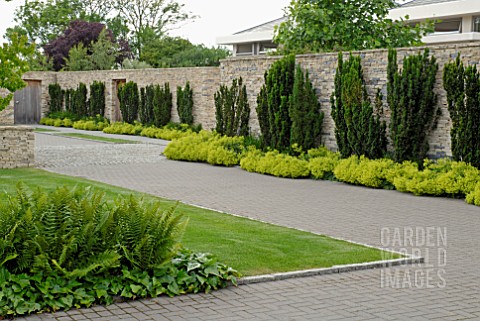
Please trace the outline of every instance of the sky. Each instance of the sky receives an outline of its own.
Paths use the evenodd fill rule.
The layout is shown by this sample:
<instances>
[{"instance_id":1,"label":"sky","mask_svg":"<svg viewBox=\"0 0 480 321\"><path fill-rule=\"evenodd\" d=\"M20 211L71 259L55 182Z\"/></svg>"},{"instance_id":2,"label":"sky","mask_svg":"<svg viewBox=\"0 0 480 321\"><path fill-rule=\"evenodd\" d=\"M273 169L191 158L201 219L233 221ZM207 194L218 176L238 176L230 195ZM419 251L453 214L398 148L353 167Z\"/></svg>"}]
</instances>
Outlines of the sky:
<instances>
[{"instance_id":1,"label":"sky","mask_svg":"<svg viewBox=\"0 0 480 321\"><path fill-rule=\"evenodd\" d=\"M290 2L290 0L185 0L178 0L178 2L184 4L184 8L194 14L200 16L195 21L185 24L179 28L171 31L171 35L178 36L189 39L193 44L204 44L210 47L216 45L215 41L217 37L230 35L236 32L279 18L283 15L283 10ZM15 8L23 4L25 0L14 0L10 2L0 1L0 39L3 39L6 29L14 25L13 19Z\"/></svg>"}]
</instances>

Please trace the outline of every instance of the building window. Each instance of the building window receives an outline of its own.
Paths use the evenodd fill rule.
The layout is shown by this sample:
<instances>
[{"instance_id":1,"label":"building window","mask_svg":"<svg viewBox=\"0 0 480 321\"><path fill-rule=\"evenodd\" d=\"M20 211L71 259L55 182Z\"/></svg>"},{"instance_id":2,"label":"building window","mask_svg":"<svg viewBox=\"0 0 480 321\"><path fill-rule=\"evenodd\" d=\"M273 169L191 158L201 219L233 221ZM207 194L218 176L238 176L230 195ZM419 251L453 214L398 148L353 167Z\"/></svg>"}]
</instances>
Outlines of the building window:
<instances>
[{"instance_id":1,"label":"building window","mask_svg":"<svg viewBox=\"0 0 480 321\"><path fill-rule=\"evenodd\" d=\"M237 44L236 49L236 54L239 55L253 55L253 45L250 43L246 43L248 44Z\"/></svg>"},{"instance_id":2,"label":"building window","mask_svg":"<svg viewBox=\"0 0 480 321\"><path fill-rule=\"evenodd\" d=\"M477 16L473 17L473 31L476 32L480 32L480 16Z\"/></svg>"},{"instance_id":3,"label":"building window","mask_svg":"<svg viewBox=\"0 0 480 321\"><path fill-rule=\"evenodd\" d=\"M435 29L434 34L444 34L461 33L462 20L460 17L459 19L443 20L442 21L435 24Z\"/></svg>"},{"instance_id":4,"label":"building window","mask_svg":"<svg viewBox=\"0 0 480 321\"><path fill-rule=\"evenodd\" d=\"M271 52L275 52L277 47L277 45L271 42L263 42L261 43L260 44L260 48L259 53L262 54L266 54Z\"/></svg>"}]
</instances>

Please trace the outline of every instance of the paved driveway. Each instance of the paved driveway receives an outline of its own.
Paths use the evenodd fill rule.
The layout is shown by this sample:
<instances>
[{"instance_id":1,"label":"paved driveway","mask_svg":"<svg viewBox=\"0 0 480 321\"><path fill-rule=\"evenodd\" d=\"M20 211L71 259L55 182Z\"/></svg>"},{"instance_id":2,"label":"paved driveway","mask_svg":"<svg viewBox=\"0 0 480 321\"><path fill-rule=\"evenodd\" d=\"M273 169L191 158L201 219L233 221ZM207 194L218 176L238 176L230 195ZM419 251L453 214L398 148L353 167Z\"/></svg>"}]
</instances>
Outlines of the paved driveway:
<instances>
[{"instance_id":1,"label":"paved driveway","mask_svg":"<svg viewBox=\"0 0 480 321\"><path fill-rule=\"evenodd\" d=\"M166 143L144 141L139 145L122 145L123 163L118 161L118 155L107 152L119 146L99 143L93 144L70 139L37 134L37 157L44 168L59 173L83 177L164 197L282 225L378 246L390 247L424 256L427 262L419 266L406 266L388 269L363 271L241 286L218 291L211 294L190 295L173 298L160 298L66 312L28 317L28 320L281 320L480 320L480 208L466 204L461 200L440 198L418 197L393 191L377 190L324 181L282 179L245 172L238 168L224 168L201 164L169 161L159 155ZM68 149L75 150L78 156L61 161ZM99 157L103 159L101 163L95 162Z\"/></svg>"}]
</instances>

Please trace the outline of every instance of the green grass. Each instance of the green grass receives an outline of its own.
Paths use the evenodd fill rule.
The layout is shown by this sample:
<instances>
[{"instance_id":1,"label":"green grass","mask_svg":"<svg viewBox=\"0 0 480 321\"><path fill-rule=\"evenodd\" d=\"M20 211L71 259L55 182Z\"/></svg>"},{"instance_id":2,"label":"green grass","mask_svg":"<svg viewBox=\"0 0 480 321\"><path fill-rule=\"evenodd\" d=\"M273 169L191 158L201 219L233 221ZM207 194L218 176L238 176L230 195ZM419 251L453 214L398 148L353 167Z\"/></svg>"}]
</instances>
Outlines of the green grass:
<instances>
[{"instance_id":1,"label":"green grass","mask_svg":"<svg viewBox=\"0 0 480 321\"><path fill-rule=\"evenodd\" d=\"M107 142L119 144L134 144L138 143L136 141L121 139L105 137L91 135L78 133L68 133L64 134L59 135L61 136L68 137L85 139L99 141L103 142Z\"/></svg>"},{"instance_id":2,"label":"green grass","mask_svg":"<svg viewBox=\"0 0 480 321\"><path fill-rule=\"evenodd\" d=\"M177 209L177 213L183 213L189 222L182 240L184 246L195 251L209 252L218 256L221 261L230 265L246 276L332 266L379 260L391 257L388 253L323 236L258 222L191 206L180 203ZM172 206L175 202L161 199L145 194L88 180L55 174L35 169L17 169L13 170L0 170L0 190L10 193L14 192L17 183L21 181L31 188L39 186L48 190L52 190L59 186L78 187L90 186L104 191L108 199L113 199L119 195L130 195L143 196L149 200L159 200L166 206ZM4 200L7 195L1 194L0 200Z\"/></svg>"},{"instance_id":3,"label":"green grass","mask_svg":"<svg viewBox=\"0 0 480 321\"><path fill-rule=\"evenodd\" d=\"M35 127L34 132L42 133L53 132L59 132L56 130L49 129L43 128L36 128Z\"/></svg>"}]
</instances>

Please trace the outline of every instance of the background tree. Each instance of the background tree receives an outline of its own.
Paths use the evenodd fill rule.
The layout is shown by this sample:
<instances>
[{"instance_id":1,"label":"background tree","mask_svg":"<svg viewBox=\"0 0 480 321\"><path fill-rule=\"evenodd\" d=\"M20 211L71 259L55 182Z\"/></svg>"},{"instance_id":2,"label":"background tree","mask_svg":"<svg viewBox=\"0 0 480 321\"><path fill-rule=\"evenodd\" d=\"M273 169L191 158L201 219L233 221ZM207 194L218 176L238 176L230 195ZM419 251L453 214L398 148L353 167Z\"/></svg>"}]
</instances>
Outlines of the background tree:
<instances>
[{"instance_id":1,"label":"background tree","mask_svg":"<svg viewBox=\"0 0 480 321\"><path fill-rule=\"evenodd\" d=\"M65 59L64 65L61 70L70 71L87 71L94 70L94 66L92 61L88 53L88 48L84 47L82 43L81 43L76 46L70 49L69 54L67 59Z\"/></svg>"},{"instance_id":2,"label":"background tree","mask_svg":"<svg viewBox=\"0 0 480 321\"><path fill-rule=\"evenodd\" d=\"M152 66L147 63L143 61L140 61L136 59L129 59L127 58L126 60L125 58L121 64L121 69L143 69L152 68Z\"/></svg>"},{"instance_id":3,"label":"background tree","mask_svg":"<svg viewBox=\"0 0 480 321\"><path fill-rule=\"evenodd\" d=\"M219 47L213 47L209 48L203 45L192 45L191 47L184 50L176 53L171 57L164 57L167 62L168 67L191 67L214 66L220 66L220 60L224 59L230 56L231 52L225 48Z\"/></svg>"},{"instance_id":4,"label":"background tree","mask_svg":"<svg viewBox=\"0 0 480 321\"><path fill-rule=\"evenodd\" d=\"M141 60L156 68L167 67L171 67L170 61L171 57L180 52L192 47L193 46L188 40L177 37L158 37L151 28L146 28L141 36L142 40L145 44L139 58Z\"/></svg>"},{"instance_id":5,"label":"background tree","mask_svg":"<svg viewBox=\"0 0 480 321\"><path fill-rule=\"evenodd\" d=\"M142 40L145 44L139 59L156 68L186 67L199 66L218 66L221 60L231 55L229 50L218 47L207 48L203 45L194 45L188 40L179 37L157 36L152 29L146 29L142 35Z\"/></svg>"},{"instance_id":6,"label":"background tree","mask_svg":"<svg viewBox=\"0 0 480 321\"><path fill-rule=\"evenodd\" d=\"M183 10L184 5L179 3L174 0L152 0L148 1L144 0L114 0L113 5L119 14L127 24L132 34L133 42L138 55L141 56L143 45L146 43L142 41L142 33L147 29L152 29L159 37L165 35L168 30L180 22L194 18L191 14Z\"/></svg>"},{"instance_id":7,"label":"background tree","mask_svg":"<svg viewBox=\"0 0 480 321\"><path fill-rule=\"evenodd\" d=\"M287 53L297 53L348 50L356 50L392 47L400 47L420 44L422 36L433 30L433 22L429 22L412 27L403 20L395 21L387 18L390 9L396 6L394 0L335 0L331 1L319 0L292 0L290 4L285 10L288 20L276 28L274 41L282 46L283 50Z\"/></svg>"},{"instance_id":8,"label":"background tree","mask_svg":"<svg viewBox=\"0 0 480 321\"><path fill-rule=\"evenodd\" d=\"M26 36L21 36L17 34L11 34L10 43L3 43L2 47L0 47L0 88L4 88L10 92L4 97L0 97L0 111L6 108L12 99L14 92L26 86L25 82L22 79L22 74L29 70L28 65L27 58L33 54L34 50L34 45L28 45L28 40Z\"/></svg>"},{"instance_id":9,"label":"background tree","mask_svg":"<svg viewBox=\"0 0 480 321\"><path fill-rule=\"evenodd\" d=\"M30 42L41 46L56 38L69 26L71 22L76 20L91 21L99 21L98 17L94 17L88 14L85 10L85 6L82 0L52 0L38 1L27 1L15 11L15 16L14 20L17 24L17 28L24 30L28 37Z\"/></svg>"},{"instance_id":10,"label":"background tree","mask_svg":"<svg viewBox=\"0 0 480 321\"><path fill-rule=\"evenodd\" d=\"M111 31L107 30L104 24L101 23L76 20L70 23L68 28L60 36L46 44L44 48L46 56L52 59L53 66L55 71L59 71L66 64L66 60L69 59L70 50L75 47L81 44L86 51L88 55L92 55L95 48L95 59L98 69L110 69L115 61L115 55L116 49L113 43L113 37ZM79 69L82 70L91 70L89 69ZM96 69L95 64L93 69ZM106 64L108 68L104 67ZM111 60L113 56L113 62Z\"/></svg>"},{"instance_id":11,"label":"background tree","mask_svg":"<svg viewBox=\"0 0 480 321\"><path fill-rule=\"evenodd\" d=\"M30 42L36 44L39 51L42 46L55 40L64 33L72 21L80 20L86 22L100 22L113 32L109 35L112 41L117 40L121 52L125 52L129 55L117 58L118 65L125 59L134 59L127 48L133 48L136 52L136 58L140 56L143 46L151 40L142 35L149 29L153 30L156 38L161 38L176 24L187 19L194 18L191 14L184 11L182 5L173 0L156 0L150 1L136 0L132 1L128 0L88 0L84 1L76 0L35 0L27 1L16 10L15 17L16 26L12 29L28 36ZM62 56L67 57L69 51L73 45L65 49ZM92 39L86 39L82 42L86 48ZM59 70L58 61L54 64L55 70ZM94 27L92 31L98 31Z\"/></svg>"},{"instance_id":12,"label":"background tree","mask_svg":"<svg viewBox=\"0 0 480 321\"><path fill-rule=\"evenodd\" d=\"M111 70L117 60L118 51L118 47L111 39L108 35L107 30L103 29L101 32L96 42L91 43L91 54L90 56L95 70Z\"/></svg>"}]
</instances>

